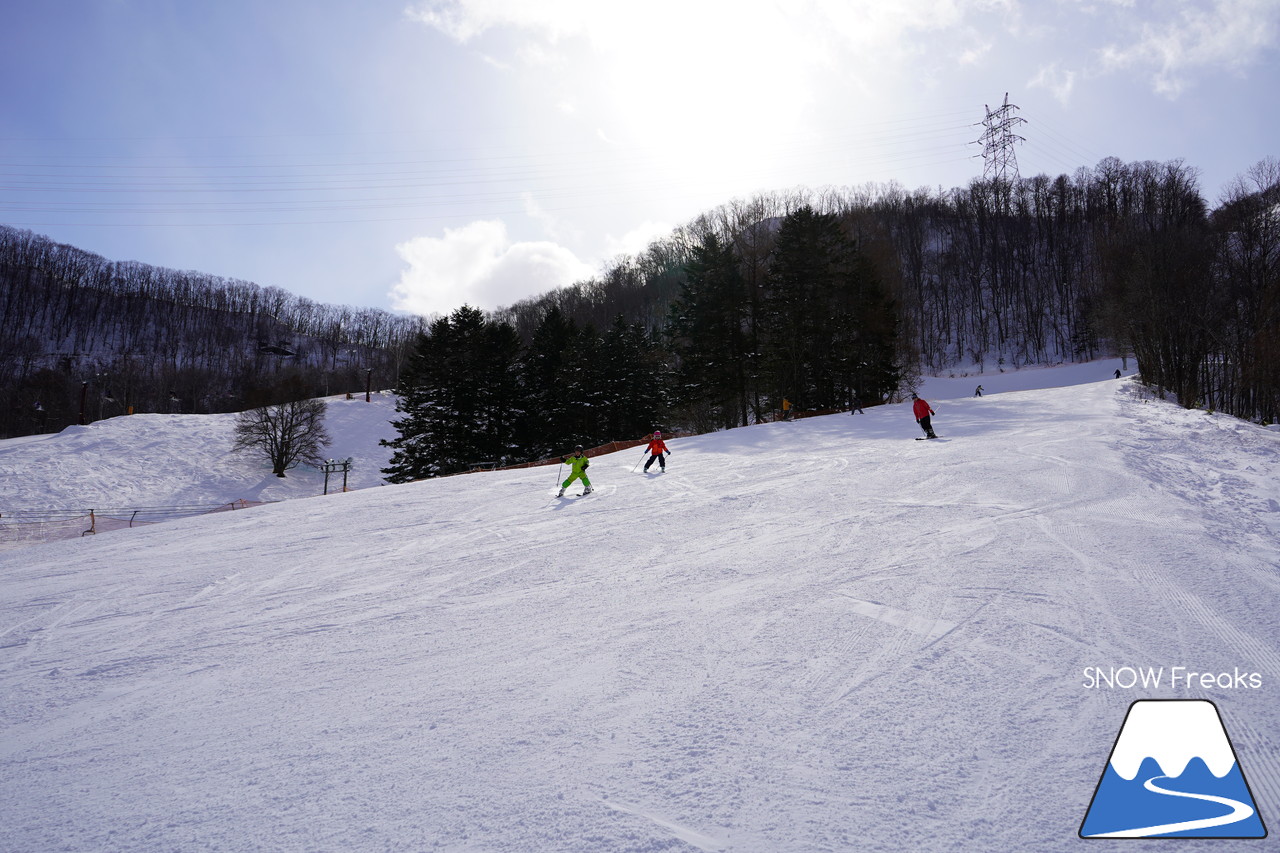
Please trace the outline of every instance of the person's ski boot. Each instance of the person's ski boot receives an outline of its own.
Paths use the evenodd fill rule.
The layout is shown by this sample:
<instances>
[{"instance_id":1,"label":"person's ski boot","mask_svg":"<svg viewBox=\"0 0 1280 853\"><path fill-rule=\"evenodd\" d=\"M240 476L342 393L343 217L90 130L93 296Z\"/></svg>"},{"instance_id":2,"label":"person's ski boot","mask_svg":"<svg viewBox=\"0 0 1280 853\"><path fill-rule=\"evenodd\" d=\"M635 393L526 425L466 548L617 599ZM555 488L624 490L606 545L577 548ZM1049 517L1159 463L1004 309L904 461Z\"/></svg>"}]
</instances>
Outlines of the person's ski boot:
<instances>
[{"instance_id":1,"label":"person's ski boot","mask_svg":"<svg viewBox=\"0 0 1280 853\"><path fill-rule=\"evenodd\" d=\"M593 487L586 487L584 490L583 494L584 496L591 493L593 491Z\"/></svg>"},{"instance_id":2,"label":"person's ski boot","mask_svg":"<svg viewBox=\"0 0 1280 853\"><path fill-rule=\"evenodd\" d=\"M562 497L564 494L564 488L562 487L557 494L557 497Z\"/></svg>"}]
</instances>

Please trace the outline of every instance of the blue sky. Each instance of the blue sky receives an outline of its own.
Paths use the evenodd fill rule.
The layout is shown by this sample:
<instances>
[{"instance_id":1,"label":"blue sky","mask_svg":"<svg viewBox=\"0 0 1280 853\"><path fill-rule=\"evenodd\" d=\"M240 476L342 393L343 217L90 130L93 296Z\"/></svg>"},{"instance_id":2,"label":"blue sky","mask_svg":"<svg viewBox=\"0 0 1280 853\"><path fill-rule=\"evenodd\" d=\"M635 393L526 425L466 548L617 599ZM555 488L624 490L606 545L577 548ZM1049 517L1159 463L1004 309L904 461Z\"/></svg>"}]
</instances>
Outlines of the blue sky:
<instances>
[{"instance_id":1,"label":"blue sky","mask_svg":"<svg viewBox=\"0 0 1280 853\"><path fill-rule=\"evenodd\" d=\"M223 0L48 0L0 7L0 71L9 82L0 121L0 220L103 255L277 286L322 302L443 313L465 302L490 309L589 276L617 254L632 252L711 207L758 191L896 181L909 187L959 187L981 173L979 121L1007 92L1025 120L1017 155L1022 175L1070 173L1110 155L1126 160L1184 160L1201 171L1203 195L1214 204L1228 182L1280 148L1280 0L797 0L793 2L658 0L627 4L587 0Z\"/></svg>"}]
</instances>

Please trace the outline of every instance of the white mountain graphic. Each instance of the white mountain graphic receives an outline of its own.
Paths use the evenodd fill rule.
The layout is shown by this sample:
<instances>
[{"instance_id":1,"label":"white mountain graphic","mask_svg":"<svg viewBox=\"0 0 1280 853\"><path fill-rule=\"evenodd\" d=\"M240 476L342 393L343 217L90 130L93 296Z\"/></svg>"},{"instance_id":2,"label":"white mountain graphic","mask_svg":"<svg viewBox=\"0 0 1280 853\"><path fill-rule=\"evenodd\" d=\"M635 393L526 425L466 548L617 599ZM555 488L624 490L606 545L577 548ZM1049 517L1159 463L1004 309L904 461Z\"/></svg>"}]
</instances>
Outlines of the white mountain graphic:
<instances>
[{"instance_id":1,"label":"white mountain graphic","mask_svg":"<svg viewBox=\"0 0 1280 853\"><path fill-rule=\"evenodd\" d=\"M1224 777L1236 762L1228 737L1213 703L1201 700L1182 701L1146 701L1135 703L1127 716L1110 760L1111 765L1124 780L1134 780L1145 757L1154 759L1166 776L1180 777L1191 759L1200 757L1216 777Z\"/></svg>"}]
</instances>

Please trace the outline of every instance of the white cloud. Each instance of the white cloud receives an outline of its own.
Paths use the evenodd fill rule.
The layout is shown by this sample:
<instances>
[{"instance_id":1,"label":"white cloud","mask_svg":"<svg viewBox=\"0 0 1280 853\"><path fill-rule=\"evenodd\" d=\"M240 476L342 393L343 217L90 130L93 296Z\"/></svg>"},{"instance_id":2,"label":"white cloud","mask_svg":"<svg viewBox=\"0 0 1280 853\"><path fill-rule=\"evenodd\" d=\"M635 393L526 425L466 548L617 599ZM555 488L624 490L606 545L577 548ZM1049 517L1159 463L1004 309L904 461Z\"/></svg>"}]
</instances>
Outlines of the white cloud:
<instances>
[{"instance_id":1,"label":"white cloud","mask_svg":"<svg viewBox=\"0 0 1280 853\"><path fill-rule=\"evenodd\" d=\"M457 229L445 229L443 237L418 237L396 246L396 251L407 264L398 283L389 295L394 308L419 314L448 313L465 303L484 309L493 309L591 277L594 271L566 248L551 242L511 242L501 221L478 221Z\"/></svg>"},{"instance_id":2,"label":"white cloud","mask_svg":"<svg viewBox=\"0 0 1280 853\"><path fill-rule=\"evenodd\" d=\"M1073 90L1077 72L1062 69L1057 62L1039 68L1037 74L1026 84L1031 88L1039 87L1048 89L1060 103L1065 105L1069 100Z\"/></svg>"},{"instance_id":3,"label":"white cloud","mask_svg":"<svg viewBox=\"0 0 1280 853\"><path fill-rule=\"evenodd\" d=\"M894 102L895 74L907 77L913 87L929 77L944 77L946 69L994 55L985 43L961 56L952 44L956 34L992 33L1019 17L1017 0L700 0L649 0L642 6L593 0L415 0L408 16L475 50L496 50L539 80L541 90L550 93L543 108L557 114L565 91L574 97L575 121L609 129L598 137L645 150L668 179L730 185L736 192L758 188L758 184L743 185L742 175L757 175L800 135L847 104L848 88Z\"/></svg>"},{"instance_id":4,"label":"white cloud","mask_svg":"<svg viewBox=\"0 0 1280 853\"><path fill-rule=\"evenodd\" d=\"M988 40L980 40L972 46L961 51L958 58L961 65L973 65L982 62L985 58L990 53L993 46L992 42Z\"/></svg>"},{"instance_id":5,"label":"white cloud","mask_svg":"<svg viewBox=\"0 0 1280 853\"><path fill-rule=\"evenodd\" d=\"M491 28L505 26L545 31L550 38L556 40L566 35L579 33L593 16L592 12L599 5L589 0L543 0L539 2L524 0L429 0L406 12L409 17L433 27L462 43L468 42Z\"/></svg>"},{"instance_id":6,"label":"white cloud","mask_svg":"<svg viewBox=\"0 0 1280 853\"><path fill-rule=\"evenodd\" d=\"M1137 38L1129 44L1109 44L1101 52L1104 65L1112 69L1140 68L1150 70L1154 91L1174 99L1185 89L1189 75L1210 68L1240 70L1257 61L1262 53L1275 45L1280 14L1280 4L1273 0L1211 0L1207 2L1180 1L1158 7L1165 16L1160 19L1141 23Z\"/></svg>"},{"instance_id":7,"label":"white cloud","mask_svg":"<svg viewBox=\"0 0 1280 853\"><path fill-rule=\"evenodd\" d=\"M517 56L525 65L534 66L562 66L566 59L552 47L536 42L525 42L517 52Z\"/></svg>"},{"instance_id":8,"label":"white cloud","mask_svg":"<svg viewBox=\"0 0 1280 853\"><path fill-rule=\"evenodd\" d=\"M670 236L674 230L669 224L650 221L646 221L624 234L621 238L610 235L606 238L608 257L615 257L622 255L638 255L645 251L653 241Z\"/></svg>"},{"instance_id":9,"label":"white cloud","mask_svg":"<svg viewBox=\"0 0 1280 853\"><path fill-rule=\"evenodd\" d=\"M967 36L987 32L995 20L1008 30L1020 20L1021 4L1018 0L787 0L778 3L755 0L648 0L641 9L633 5L592 0L420 0L406 15L466 45L491 30L512 29L540 42L523 46L520 52L527 63L545 64L553 54L569 51L571 39L579 39L612 62L611 83L623 87L620 95L634 96L647 88L661 92L666 110L672 108L672 94L689 85L718 84L718 96L745 99L750 93L799 91L791 85L808 72L856 65L861 73L880 77L889 62L914 63L931 50L917 36L963 30Z\"/></svg>"},{"instance_id":10,"label":"white cloud","mask_svg":"<svg viewBox=\"0 0 1280 853\"><path fill-rule=\"evenodd\" d=\"M1084 54L1104 70L1127 70L1150 74L1154 90L1169 97L1178 96L1194 73L1207 69L1242 69L1258 61L1263 52L1275 46L1280 25L1280 0L1060 0L1055 15L1048 5L1020 0L782 0L773 3L748 0L649 0L640 13L631 5L590 0L420 0L407 14L464 44L500 27L515 30L540 47L523 49L525 62L546 62L551 55L566 55L574 39L609 59L609 84L619 99L637 112L668 117L681 106L671 95L690 84L715 87L725 114L741 114L754 102L782 102L812 88L815 76L834 71L847 79L884 81L886 71L898 69L920 80L948 71L940 56L959 66L981 64L1015 49L1018 39L1032 36L1049 50L1036 57L1045 69L1066 61L1080 68ZM1069 72L1054 71L1036 80L1063 101L1080 80Z\"/></svg>"},{"instance_id":11,"label":"white cloud","mask_svg":"<svg viewBox=\"0 0 1280 853\"><path fill-rule=\"evenodd\" d=\"M639 42L647 49L655 46L640 36L657 36L660 45L683 41L700 43L704 51L723 53L727 49L751 51L764 45L760 39L785 38L788 30L807 30L810 35L838 32L843 39L865 47L894 41L909 31L950 29L979 14L996 13L1008 19L1020 10L1019 0L896 0L892 4L877 0L791 0L779 3L744 0L650 0L640 12L635 6L586 0L423 0L406 12L410 19L426 24L464 44L492 29L507 27L544 36L552 45L578 35L587 38L598 49L609 50ZM717 32L738 38L702 39ZM695 57L681 55L674 64L683 64Z\"/></svg>"},{"instance_id":12,"label":"white cloud","mask_svg":"<svg viewBox=\"0 0 1280 853\"><path fill-rule=\"evenodd\" d=\"M558 217L540 205L532 193L527 192L522 194L522 198L526 215L540 224L547 235L558 242L580 242L584 237L583 232L569 221Z\"/></svg>"}]
</instances>

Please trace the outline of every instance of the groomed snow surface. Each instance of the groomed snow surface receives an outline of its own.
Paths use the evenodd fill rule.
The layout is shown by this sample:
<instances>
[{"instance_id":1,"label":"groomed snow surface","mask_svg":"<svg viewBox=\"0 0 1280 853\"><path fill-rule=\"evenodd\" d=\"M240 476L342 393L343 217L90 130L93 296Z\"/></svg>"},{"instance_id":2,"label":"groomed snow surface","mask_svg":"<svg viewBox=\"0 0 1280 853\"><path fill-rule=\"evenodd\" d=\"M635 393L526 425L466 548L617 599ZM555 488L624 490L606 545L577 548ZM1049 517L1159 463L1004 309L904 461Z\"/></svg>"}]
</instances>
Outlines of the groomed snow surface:
<instances>
[{"instance_id":1,"label":"groomed snow surface","mask_svg":"<svg viewBox=\"0 0 1280 853\"><path fill-rule=\"evenodd\" d=\"M919 441L908 403L674 440L666 474L639 472L639 449L593 459L594 495L556 499L553 467L495 472L312 498L0 552L0 850L9 851L969 851L1127 849L1125 841L1082 842L1076 835L1131 701L1150 697L1214 700L1265 822L1280 821L1280 433L1153 399L1131 380L1108 379L1115 364L1044 372L1050 390L1002 390L999 375L926 385L940 441ZM1086 666L1259 672L1261 687L1089 688ZM98 463L84 450L47 475L50 495ZM1256 842L1213 842L1215 849L1266 850L1277 838Z\"/></svg>"}]
</instances>

